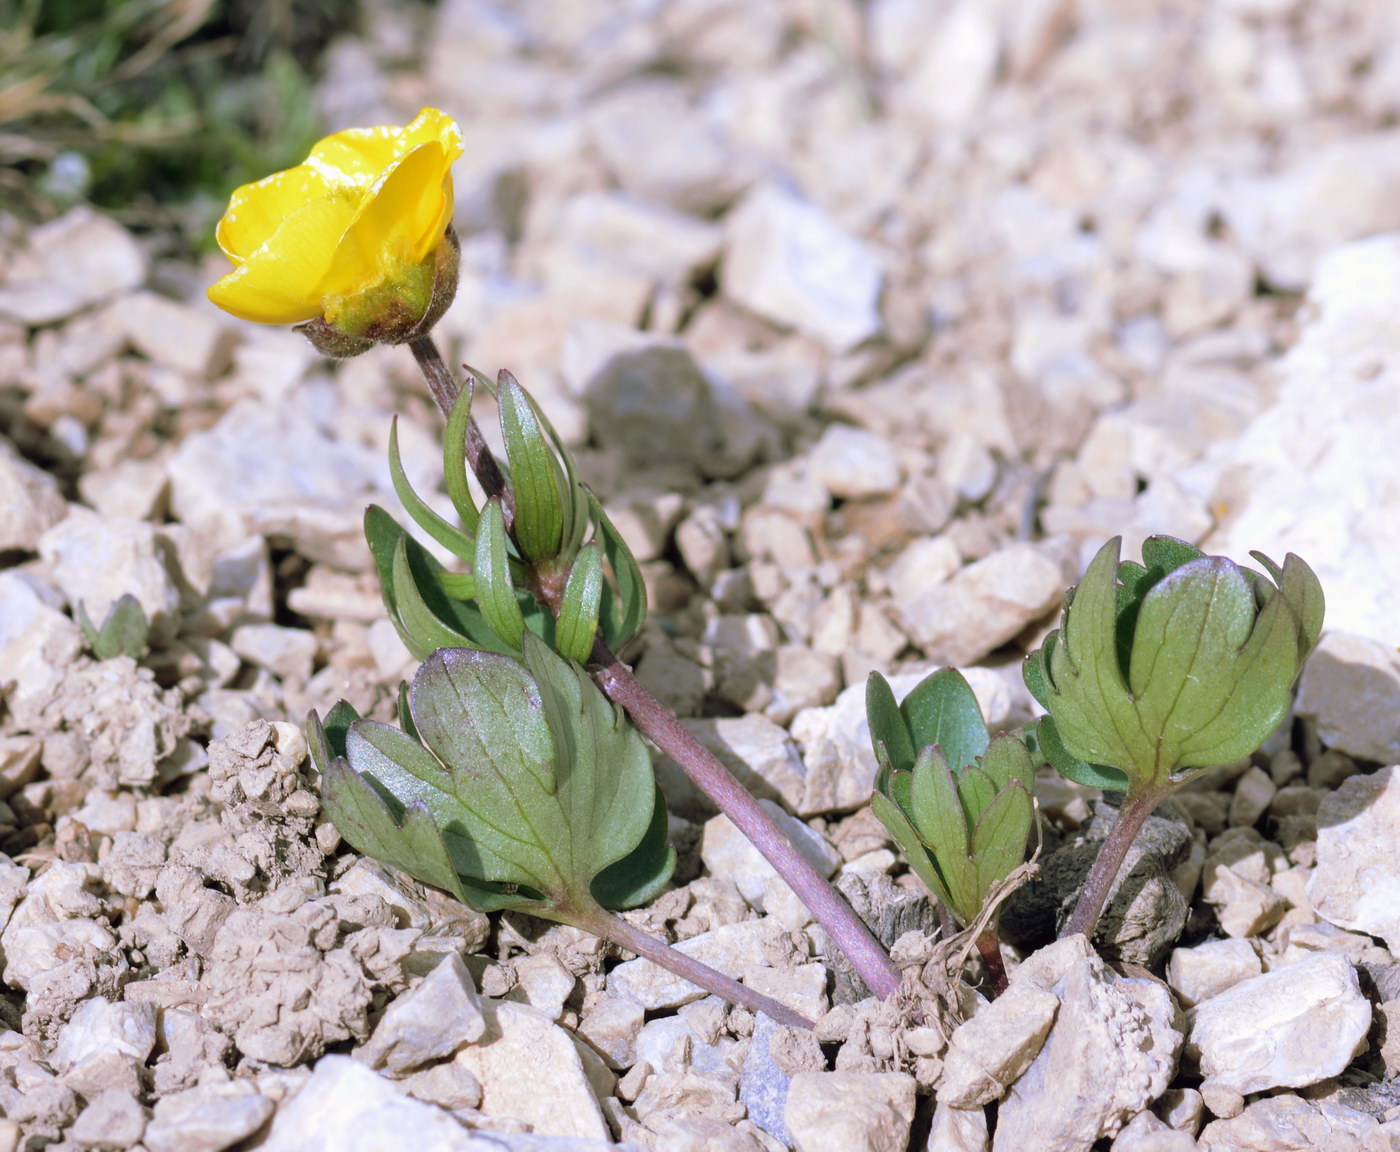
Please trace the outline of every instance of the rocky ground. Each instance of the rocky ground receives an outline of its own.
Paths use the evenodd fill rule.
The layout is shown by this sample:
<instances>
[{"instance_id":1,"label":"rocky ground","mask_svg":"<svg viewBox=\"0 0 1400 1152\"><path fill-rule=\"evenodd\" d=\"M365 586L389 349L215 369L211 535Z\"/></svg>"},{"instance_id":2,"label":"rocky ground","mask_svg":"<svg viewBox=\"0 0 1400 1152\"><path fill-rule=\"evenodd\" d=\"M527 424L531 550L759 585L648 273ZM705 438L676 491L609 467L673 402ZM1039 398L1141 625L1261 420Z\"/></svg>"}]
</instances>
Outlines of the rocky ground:
<instances>
[{"instance_id":1,"label":"rocky ground","mask_svg":"<svg viewBox=\"0 0 1400 1152\"><path fill-rule=\"evenodd\" d=\"M890 1006L863 999L792 895L671 765L658 763L681 859L676 885L635 921L821 1022L815 1036L772 1026L574 930L477 914L347 849L321 818L301 722L342 696L383 719L411 662L384 616L359 526L366 502L395 505L384 458L391 413L418 490L438 491L437 418L406 352L385 349L333 367L294 334L235 323L201 298L220 265L192 268L91 211L0 229L0 954L0 1148L177 1152L383 1148L941 1150L1387 1149L1400 1147L1400 593L1390 574L1400 554L1400 10L1386 0L783 0L637 0L615 5L447 0L425 25L394 9L333 51L320 99L330 126L404 120L430 102L462 120L468 150L456 169L464 284L439 332L450 361L512 370L541 400L643 562L653 602L638 673L763 796L894 947L910 995ZM948 984L933 911L866 808L874 772L860 699L871 668L905 689L936 664L963 666L995 727L1030 717L1017 663L1050 625L1064 589L1104 538L1156 531L1229 554L1299 552L1324 581L1330 626L1302 681L1294 717L1252 760L1209 773L1150 821L1096 952L1054 931L1109 813L1096 793L1044 778L1041 873L1005 910L1012 989L994 1003ZM74 618L79 604L97 622L128 592L152 621L147 654L96 658Z\"/></svg>"}]
</instances>

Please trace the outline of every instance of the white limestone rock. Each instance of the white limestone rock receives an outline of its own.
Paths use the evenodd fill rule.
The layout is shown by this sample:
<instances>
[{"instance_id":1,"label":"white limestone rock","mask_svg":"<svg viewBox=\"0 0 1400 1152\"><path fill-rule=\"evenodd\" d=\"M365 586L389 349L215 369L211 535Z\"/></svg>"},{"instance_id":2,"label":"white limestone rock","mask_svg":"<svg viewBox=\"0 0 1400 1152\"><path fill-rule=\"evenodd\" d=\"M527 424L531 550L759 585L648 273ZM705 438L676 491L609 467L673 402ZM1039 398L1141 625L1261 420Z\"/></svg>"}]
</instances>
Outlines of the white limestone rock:
<instances>
[{"instance_id":1,"label":"white limestone rock","mask_svg":"<svg viewBox=\"0 0 1400 1152\"><path fill-rule=\"evenodd\" d=\"M1038 620L1055 610L1062 602L1066 584L1062 550L1056 542L1045 544L1015 543L959 570L944 582L930 586L911 599L895 604L905 630L931 661L946 664L967 664L976 662Z\"/></svg>"},{"instance_id":2,"label":"white limestone rock","mask_svg":"<svg viewBox=\"0 0 1400 1152\"><path fill-rule=\"evenodd\" d=\"M691 956L733 978L742 979L750 968L772 965L765 960L765 953L785 960L791 958L791 944L785 944L781 928L765 919L728 924L683 940L674 946L679 952ZM679 1007L704 997L706 991L644 957L621 963L608 973L609 992L634 1000L650 1011Z\"/></svg>"},{"instance_id":3,"label":"white limestone rock","mask_svg":"<svg viewBox=\"0 0 1400 1152\"><path fill-rule=\"evenodd\" d=\"M35 551L42 535L68 514L68 504L61 494L56 480L21 456L7 439L0 438L0 552L15 550Z\"/></svg>"},{"instance_id":4,"label":"white limestone rock","mask_svg":"<svg viewBox=\"0 0 1400 1152\"><path fill-rule=\"evenodd\" d=\"M31 230L26 246L9 263L0 286L0 318L33 326L52 323L143 283L147 272L147 256L135 238L110 217L84 206Z\"/></svg>"},{"instance_id":5,"label":"white limestone rock","mask_svg":"<svg viewBox=\"0 0 1400 1152\"><path fill-rule=\"evenodd\" d=\"M31 573L24 571L0 571L0 666L6 683L13 686L8 689L9 706L12 711L39 708L52 697L71 665L83 650L85 642L79 627L59 609L62 599L57 590Z\"/></svg>"},{"instance_id":6,"label":"white limestone rock","mask_svg":"<svg viewBox=\"0 0 1400 1152\"><path fill-rule=\"evenodd\" d=\"M482 1146L451 1114L403 1095L390 1082L347 1056L329 1055L317 1061L310 1076L289 1102L281 1103L259 1148L263 1152L373 1152L377 1149L398 1148L440 1149L444 1152L477 1152Z\"/></svg>"},{"instance_id":7,"label":"white limestone rock","mask_svg":"<svg viewBox=\"0 0 1400 1152\"><path fill-rule=\"evenodd\" d=\"M1218 205L1234 236L1271 284L1279 288L1298 290L1307 286L1319 260L1334 246L1400 227L1400 207L1391 191L1400 178L1400 131L1365 135L1348 135L1320 148L1304 150L1298 160L1278 173L1242 178L1228 186Z\"/></svg>"},{"instance_id":8,"label":"white limestone rock","mask_svg":"<svg viewBox=\"0 0 1400 1152\"><path fill-rule=\"evenodd\" d=\"M222 1083L212 1082L161 1096L156 1102L143 1141L149 1152L219 1152L238 1143L262 1127L275 1110L274 1101L260 1092L253 1080L241 1079Z\"/></svg>"},{"instance_id":9,"label":"white limestone rock","mask_svg":"<svg viewBox=\"0 0 1400 1152\"><path fill-rule=\"evenodd\" d=\"M868 1073L811 1071L792 1076L783 1117L797 1152L904 1152L908 1145L915 1104L916 1082L912 1076L900 1072Z\"/></svg>"},{"instance_id":10,"label":"white limestone rock","mask_svg":"<svg viewBox=\"0 0 1400 1152\"><path fill-rule=\"evenodd\" d=\"M1057 995L1018 981L994 1001L980 1005L975 1015L956 1028L944 1058L944 1075L938 1086L938 1100L954 1108L967 1109L979 1107L1001 1097L1008 1087L1016 1081L1036 1057L1050 1031L1060 1004Z\"/></svg>"},{"instance_id":11,"label":"white limestone rock","mask_svg":"<svg viewBox=\"0 0 1400 1152\"><path fill-rule=\"evenodd\" d=\"M1169 994L1157 981L1117 978L1096 955L1080 955L1052 989L1061 1001L1055 1024L1038 1055L1001 1101L993 1147L996 1152L1015 1152L1032 1147L1043 1152L1080 1152L1099 1138L1115 1135L1128 1121L1163 1093L1174 1073L1181 1036L1175 1025L1176 1011ZM1078 937L1059 944L1079 948ZM1037 985L1035 970L1022 979ZM1076 954L1064 951L1064 960Z\"/></svg>"},{"instance_id":12,"label":"white limestone rock","mask_svg":"<svg viewBox=\"0 0 1400 1152\"><path fill-rule=\"evenodd\" d=\"M422 981L390 1003L368 1041L355 1053L357 1058L392 1077L402 1076L422 1065L451 1056L460 1046L480 1039L487 1026L474 982L459 954L450 951Z\"/></svg>"},{"instance_id":13,"label":"white limestone rock","mask_svg":"<svg viewBox=\"0 0 1400 1152\"><path fill-rule=\"evenodd\" d=\"M1400 640L1400 586L1388 577L1400 560L1400 518L1376 514L1378 509L1400 505L1400 471L1394 467L1393 445L1400 441L1400 333L1393 319L1400 311L1400 234L1388 234L1331 250L1316 266L1304 315L1310 317L1296 345L1276 364L1277 402L1252 419L1239 438L1215 445L1198 464L1182 472L1178 479L1211 507L1228 509L1222 525L1201 542L1205 551L1243 558L1253 549L1279 559L1292 550L1312 565L1328 595L1328 627L1396 645Z\"/></svg>"},{"instance_id":14,"label":"white limestone rock","mask_svg":"<svg viewBox=\"0 0 1400 1152\"><path fill-rule=\"evenodd\" d=\"M733 883L751 906L760 912L764 911L764 892L777 873L726 815L720 814L705 823L701 843L701 858L710 874ZM840 854L823 836L770 801L760 800L768 814L822 876L831 877L841 860Z\"/></svg>"},{"instance_id":15,"label":"white limestone rock","mask_svg":"<svg viewBox=\"0 0 1400 1152\"><path fill-rule=\"evenodd\" d=\"M1197 1005L1189 1014L1188 1057L1197 1060L1207 1083L1245 1095L1280 1087L1304 1087L1339 1074L1365 1047L1371 1020L1371 1007L1360 990L1355 968L1337 953L1316 953L1289 965L1240 982Z\"/></svg>"},{"instance_id":16,"label":"white limestone rock","mask_svg":"<svg viewBox=\"0 0 1400 1152\"><path fill-rule=\"evenodd\" d=\"M842 229L820 209L776 184L765 184L750 192L725 220L726 244L720 279L726 296L762 317L808 335L837 352L852 348L878 333L883 325L878 306L883 276L879 258L871 248Z\"/></svg>"},{"instance_id":17,"label":"white limestone rock","mask_svg":"<svg viewBox=\"0 0 1400 1152\"><path fill-rule=\"evenodd\" d=\"M361 569L368 558L362 528L364 504L378 493L381 466L374 454L349 443L331 438L304 411L288 401L273 405L245 399L233 405L211 429L186 437L170 460L171 504L175 516L209 539L213 552L241 543L251 534L288 537L305 556L342 568Z\"/></svg>"},{"instance_id":18,"label":"white limestone rock","mask_svg":"<svg viewBox=\"0 0 1400 1152\"><path fill-rule=\"evenodd\" d=\"M810 475L838 499L848 499L885 495L897 490L902 474L893 443L878 433L845 424L835 423L828 426L810 451L809 460Z\"/></svg>"},{"instance_id":19,"label":"white limestone rock","mask_svg":"<svg viewBox=\"0 0 1400 1152\"><path fill-rule=\"evenodd\" d=\"M1174 949L1168 961L1166 978L1183 1005L1189 1007L1223 992L1239 982L1262 974L1262 965L1256 949L1247 939L1232 938L1209 941L1193 947Z\"/></svg>"},{"instance_id":20,"label":"white limestone rock","mask_svg":"<svg viewBox=\"0 0 1400 1152\"><path fill-rule=\"evenodd\" d=\"M484 1115L526 1122L534 1133L606 1141L610 1136L598 1101L611 1093L613 1080L600 1057L555 1024L543 1013L524 1004L486 999L482 1001L486 1030L472 1043L462 1048L454 1059L478 1080L483 1091L479 1109Z\"/></svg>"},{"instance_id":21,"label":"white limestone rock","mask_svg":"<svg viewBox=\"0 0 1400 1152\"><path fill-rule=\"evenodd\" d=\"M114 603L124 594L131 594L139 602L149 621L152 644L160 645L173 639L179 625L180 590L165 560L156 527L148 522L119 517L104 516L77 506L69 516L47 531L39 541L39 553L73 606L82 604L95 626L101 627Z\"/></svg>"},{"instance_id":22,"label":"white limestone rock","mask_svg":"<svg viewBox=\"0 0 1400 1152\"><path fill-rule=\"evenodd\" d=\"M1294 711L1316 722L1320 740L1330 748L1357 758L1388 764L1400 762L1400 658L1394 646L1372 638L1334 630L1325 633L1304 667Z\"/></svg>"},{"instance_id":23,"label":"white limestone rock","mask_svg":"<svg viewBox=\"0 0 1400 1152\"><path fill-rule=\"evenodd\" d=\"M1400 948L1400 861L1394 848L1400 841L1400 766L1389 766L1369 775L1354 775L1323 797L1318 813L1317 865L1308 886L1308 898L1319 915L1334 925L1382 937L1393 952Z\"/></svg>"}]
</instances>

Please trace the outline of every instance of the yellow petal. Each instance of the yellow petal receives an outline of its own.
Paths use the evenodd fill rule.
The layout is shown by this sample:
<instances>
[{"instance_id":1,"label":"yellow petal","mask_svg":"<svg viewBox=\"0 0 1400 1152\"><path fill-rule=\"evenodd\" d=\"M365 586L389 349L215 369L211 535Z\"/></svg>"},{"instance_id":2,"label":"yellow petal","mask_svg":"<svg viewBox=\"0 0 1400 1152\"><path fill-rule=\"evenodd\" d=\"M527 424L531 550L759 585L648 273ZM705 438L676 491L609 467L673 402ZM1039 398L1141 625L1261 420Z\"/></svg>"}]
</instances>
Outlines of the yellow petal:
<instances>
[{"instance_id":1,"label":"yellow petal","mask_svg":"<svg viewBox=\"0 0 1400 1152\"><path fill-rule=\"evenodd\" d=\"M451 153L449 163L460 155L462 150L460 130L454 120L436 109L424 108L410 125L349 129L325 138L316 145L306 163L330 184L368 191L393 163L421 145L435 141Z\"/></svg>"},{"instance_id":2,"label":"yellow petal","mask_svg":"<svg viewBox=\"0 0 1400 1152\"><path fill-rule=\"evenodd\" d=\"M224 253L239 264L270 239L286 218L313 200L327 198L331 195L322 176L304 164L238 188L231 196L229 206L217 227L216 239ZM344 202L347 225L354 212L354 202Z\"/></svg>"},{"instance_id":3,"label":"yellow petal","mask_svg":"<svg viewBox=\"0 0 1400 1152\"><path fill-rule=\"evenodd\" d=\"M420 264L441 242L452 211L450 176L442 145L434 140L413 150L389 170L367 199L346 232L323 284L324 295L349 293L394 273L395 267Z\"/></svg>"},{"instance_id":4,"label":"yellow petal","mask_svg":"<svg viewBox=\"0 0 1400 1152\"><path fill-rule=\"evenodd\" d=\"M345 203L321 198L303 205L283 220L272 236L235 269L208 290L208 296L215 304L234 315L253 322L279 324L303 322L321 315L323 293L320 288L344 231L346 215Z\"/></svg>"}]
</instances>

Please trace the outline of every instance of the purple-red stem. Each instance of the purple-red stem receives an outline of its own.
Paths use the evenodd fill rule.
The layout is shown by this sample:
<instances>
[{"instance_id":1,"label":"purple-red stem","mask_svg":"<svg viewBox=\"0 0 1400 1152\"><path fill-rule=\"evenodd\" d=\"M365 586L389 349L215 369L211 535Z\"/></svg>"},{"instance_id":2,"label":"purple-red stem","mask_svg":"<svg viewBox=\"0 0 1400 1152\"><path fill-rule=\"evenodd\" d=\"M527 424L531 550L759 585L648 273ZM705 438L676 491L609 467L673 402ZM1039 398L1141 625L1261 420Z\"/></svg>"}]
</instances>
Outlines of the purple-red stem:
<instances>
[{"instance_id":1,"label":"purple-red stem","mask_svg":"<svg viewBox=\"0 0 1400 1152\"><path fill-rule=\"evenodd\" d=\"M848 959L854 970L876 995L886 999L900 988L900 974L867 926L787 838L753 796L711 752L699 743L669 710L656 699L598 637L594 645L590 671L606 697L626 711L634 724L679 766L752 843L800 899ZM430 336L413 341L411 347L444 416L449 415L459 390ZM467 459L487 495L501 495L503 508L509 508L509 496L502 473L473 418L468 428ZM558 604L547 605L557 613Z\"/></svg>"},{"instance_id":2,"label":"purple-red stem","mask_svg":"<svg viewBox=\"0 0 1400 1152\"><path fill-rule=\"evenodd\" d=\"M1116 880L1127 851L1147 818L1173 789L1155 788L1135 795L1130 791L1121 804L1116 821L1105 839L1087 877L1078 901L1063 934L1067 936L1082 933L1091 938L1101 913Z\"/></svg>"},{"instance_id":3,"label":"purple-red stem","mask_svg":"<svg viewBox=\"0 0 1400 1152\"><path fill-rule=\"evenodd\" d=\"M574 923L659 965L705 990L718 995L730 1002L767 1015L780 1024L811 1030L814 1026L810 1020L780 1002L753 990L678 950L661 942L623 919L599 907L577 913Z\"/></svg>"},{"instance_id":4,"label":"purple-red stem","mask_svg":"<svg viewBox=\"0 0 1400 1152\"><path fill-rule=\"evenodd\" d=\"M998 996L1006 991L1008 984L1007 976L1001 951L995 928L989 926L976 937L975 945L982 960L992 987L994 996Z\"/></svg>"},{"instance_id":5,"label":"purple-red stem","mask_svg":"<svg viewBox=\"0 0 1400 1152\"><path fill-rule=\"evenodd\" d=\"M754 797L714 755L699 742L616 657L599 638L594 645L590 670L606 697L625 709L631 719L663 752L670 756L751 842L800 899L850 961L853 968L875 994L885 999L900 988L900 975L879 942L851 908L786 837Z\"/></svg>"}]
</instances>

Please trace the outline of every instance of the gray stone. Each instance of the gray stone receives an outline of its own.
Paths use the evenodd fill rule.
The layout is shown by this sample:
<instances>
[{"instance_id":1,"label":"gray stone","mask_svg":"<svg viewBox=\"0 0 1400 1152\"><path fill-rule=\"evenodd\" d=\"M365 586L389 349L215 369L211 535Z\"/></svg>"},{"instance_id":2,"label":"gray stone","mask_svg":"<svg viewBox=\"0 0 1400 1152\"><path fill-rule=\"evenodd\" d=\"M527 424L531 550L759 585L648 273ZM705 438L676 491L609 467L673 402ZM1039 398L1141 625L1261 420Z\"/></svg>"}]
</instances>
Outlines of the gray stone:
<instances>
[{"instance_id":1,"label":"gray stone","mask_svg":"<svg viewBox=\"0 0 1400 1152\"><path fill-rule=\"evenodd\" d=\"M565 374L574 392L583 398L592 430L599 443L622 451L631 465L638 467L672 464L699 465L713 457L721 447L721 425L708 380L685 347L675 340L599 321L579 322L572 327L565 349Z\"/></svg>"},{"instance_id":2,"label":"gray stone","mask_svg":"<svg viewBox=\"0 0 1400 1152\"><path fill-rule=\"evenodd\" d=\"M1393 952L1400 948L1400 862L1394 849L1400 832L1400 766L1390 766L1370 775L1353 776L1323 798L1317 814L1318 831L1316 868L1308 885L1308 897L1317 914L1336 926L1382 937Z\"/></svg>"},{"instance_id":3,"label":"gray stone","mask_svg":"<svg viewBox=\"0 0 1400 1152\"><path fill-rule=\"evenodd\" d=\"M1371 1019L1370 1005L1360 990L1356 971L1350 962L1337 953L1314 953L1294 963L1242 981L1197 1005L1190 1013L1187 1056L1197 1061L1207 1083L1243 1094L1283 1087L1305 1087L1339 1074L1365 1046Z\"/></svg>"},{"instance_id":4,"label":"gray stone","mask_svg":"<svg viewBox=\"0 0 1400 1152\"><path fill-rule=\"evenodd\" d=\"M795 328L837 352L852 348L878 333L883 325L877 306L882 283L881 264L875 252L843 230L818 208L779 186L766 184L750 192L725 221L726 245L720 280L726 296L768 320Z\"/></svg>"},{"instance_id":5,"label":"gray stone","mask_svg":"<svg viewBox=\"0 0 1400 1152\"><path fill-rule=\"evenodd\" d=\"M785 1110L793 1076L804 1071L825 1071L825 1058L813 1033L779 1025L764 1014L756 1018L739 1082L739 1100L747 1108L748 1119L775 1139L787 1144L793 1143L785 1119Z\"/></svg>"}]
</instances>

